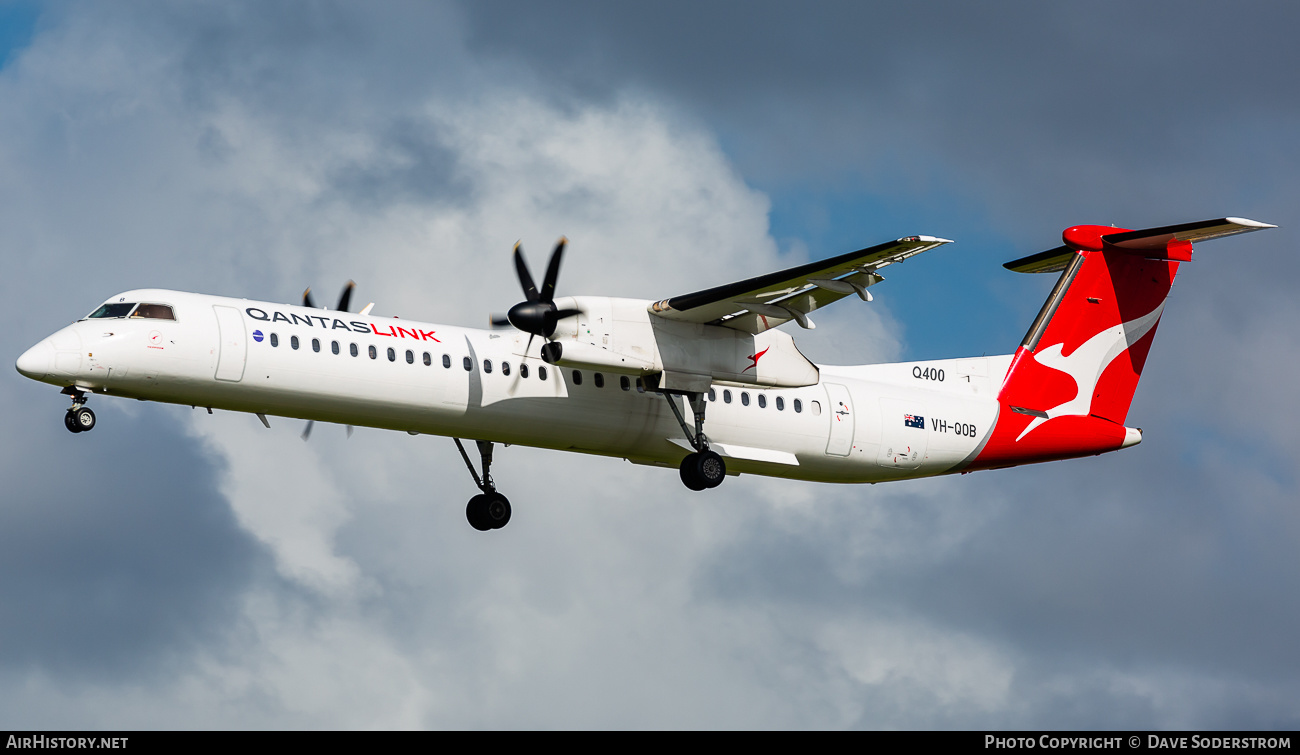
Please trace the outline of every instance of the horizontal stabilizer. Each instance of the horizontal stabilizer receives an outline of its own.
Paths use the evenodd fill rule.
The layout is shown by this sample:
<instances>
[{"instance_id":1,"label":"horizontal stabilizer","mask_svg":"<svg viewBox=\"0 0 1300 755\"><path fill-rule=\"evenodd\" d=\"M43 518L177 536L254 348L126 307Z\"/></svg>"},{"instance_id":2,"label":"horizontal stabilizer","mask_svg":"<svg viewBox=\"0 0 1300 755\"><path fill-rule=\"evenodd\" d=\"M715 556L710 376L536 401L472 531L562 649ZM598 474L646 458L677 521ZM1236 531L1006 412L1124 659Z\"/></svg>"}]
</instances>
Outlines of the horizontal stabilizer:
<instances>
[{"instance_id":1,"label":"horizontal stabilizer","mask_svg":"<svg viewBox=\"0 0 1300 755\"><path fill-rule=\"evenodd\" d=\"M1014 272L1029 273L1040 273L1059 272L1065 269L1076 251L1067 246L1060 246L1053 249L1024 257L1004 264L1005 268Z\"/></svg>"},{"instance_id":2,"label":"horizontal stabilizer","mask_svg":"<svg viewBox=\"0 0 1300 755\"><path fill-rule=\"evenodd\" d=\"M1105 235L1101 237L1106 244L1124 249L1150 251L1164 250L1171 241L1180 241L1193 243L1270 228L1277 226L1242 218L1224 218L1177 225Z\"/></svg>"},{"instance_id":3,"label":"horizontal stabilizer","mask_svg":"<svg viewBox=\"0 0 1300 755\"><path fill-rule=\"evenodd\" d=\"M1242 218L1222 218L1190 223L1139 230L1110 229L1102 226L1078 226L1065 231L1064 238L1067 244L1004 264L1004 267L1015 272L1034 273L1060 272L1065 269L1073 255L1079 250L1098 251L1105 248L1127 251L1154 258L1180 260L1190 259L1188 247L1192 243L1270 228L1277 226Z\"/></svg>"}]
</instances>

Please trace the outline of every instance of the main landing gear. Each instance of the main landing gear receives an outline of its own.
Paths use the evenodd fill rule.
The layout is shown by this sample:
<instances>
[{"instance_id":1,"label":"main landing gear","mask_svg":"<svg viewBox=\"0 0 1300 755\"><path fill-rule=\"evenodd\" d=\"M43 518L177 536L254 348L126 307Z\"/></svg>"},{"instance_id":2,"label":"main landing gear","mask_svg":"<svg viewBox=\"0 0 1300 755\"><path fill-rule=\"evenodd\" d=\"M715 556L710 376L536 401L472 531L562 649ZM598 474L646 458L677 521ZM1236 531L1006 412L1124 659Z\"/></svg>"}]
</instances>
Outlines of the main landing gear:
<instances>
[{"instance_id":1,"label":"main landing gear","mask_svg":"<svg viewBox=\"0 0 1300 755\"><path fill-rule=\"evenodd\" d=\"M62 392L72 397L72 405L65 414L65 428L74 433L86 432L94 428L96 421L94 412L85 406L87 399L86 393L70 386Z\"/></svg>"},{"instance_id":2,"label":"main landing gear","mask_svg":"<svg viewBox=\"0 0 1300 755\"><path fill-rule=\"evenodd\" d=\"M511 516L511 507L507 498L496 490L490 471L493 448L493 443L489 441L476 441L480 455L483 471L482 478L476 471L459 438L453 438L476 484L482 492L469 500L466 510L466 516L471 526L480 531L484 531L503 528L509 521Z\"/></svg>"},{"instance_id":3,"label":"main landing gear","mask_svg":"<svg viewBox=\"0 0 1300 755\"><path fill-rule=\"evenodd\" d=\"M694 414L694 431L688 426L672 394L665 392L663 394L679 424L695 451L684 458L680 466L680 479L690 490L697 491L718 487L726 477L726 463L719 454L709 449L709 442L703 431L706 404L702 393L692 392L685 393Z\"/></svg>"}]
</instances>

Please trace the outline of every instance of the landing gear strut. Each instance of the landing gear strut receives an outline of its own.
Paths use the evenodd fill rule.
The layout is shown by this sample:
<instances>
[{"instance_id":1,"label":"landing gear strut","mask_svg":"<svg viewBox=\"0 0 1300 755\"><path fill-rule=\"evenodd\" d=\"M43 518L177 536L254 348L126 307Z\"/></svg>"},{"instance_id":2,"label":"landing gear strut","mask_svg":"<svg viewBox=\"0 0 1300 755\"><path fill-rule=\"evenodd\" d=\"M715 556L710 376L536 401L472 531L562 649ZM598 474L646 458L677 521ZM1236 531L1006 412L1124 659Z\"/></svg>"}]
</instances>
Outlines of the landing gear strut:
<instances>
[{"instance_id":1,"label":"landing gear strut","mask_svg":"<svg viewBox=\"0 0 1300 755\"><path fill-rule=\"evenodd\" d=\"M72 397L72 405L65 414L65 427L70 431L76 433L85 432L94 428L96 421L94 412L86 407L87 396L84 392L74 387L64 388L63 393Z\"/></svg>"},{"instance_id":2,"label":"landing gear strut","mask_svg":"<svg viewBox=\"0 0 1300 755\"><path fill-rule=\"evenodd\" d=\"M680 479L690 490L697 491L718 487L726 477L726 463L719 454L709 449L709 441L703 431L706 404L702 393L694 392L685 393L694 414L694 429L688 426L671 393L664 392L664 396L678 422L695 452L687 455L682 461L680 467Z\"/></svg>"},{"instance_id":3,"label":"landing gear strut","mask_svg":"<svg viewBox=\"0 0 1300 755\"><path fill-rule=\"evenodd\" d=\"M509 521L511 516L511 507L508 498L496 491L490 472L492 459L493 443L489 441L476 441L480 455L483 471L482 478L476 471L459 438L453 438L477 486L482 492L469 500L466 510L466 516L471 526L480 531L484 531L503 528Z\"/></svg>"}]
</instances>

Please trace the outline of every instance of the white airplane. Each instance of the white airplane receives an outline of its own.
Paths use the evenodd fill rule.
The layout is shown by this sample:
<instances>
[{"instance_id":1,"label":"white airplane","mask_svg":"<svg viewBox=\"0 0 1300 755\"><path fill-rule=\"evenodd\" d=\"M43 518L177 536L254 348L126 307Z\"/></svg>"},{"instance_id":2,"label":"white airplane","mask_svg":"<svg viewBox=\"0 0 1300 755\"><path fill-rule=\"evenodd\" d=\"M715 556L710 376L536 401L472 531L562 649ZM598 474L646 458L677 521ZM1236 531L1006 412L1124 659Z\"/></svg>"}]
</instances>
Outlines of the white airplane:
<instances>
[{"instance_id":1,"label":"white airplane","mask_svg":"<svg viewBox=\"0 0 1300 755\"><path fill-rule=\"evenodd\" d=\"M314 308L308 290L303 307L150 288L117 294L84 318L42 340L16 360L20 374L59 387L73 400L64 422L73 433L93 429L96 415L85 405L90 393L254 413L269 428L268 414L302 419L328 422L452 436L480 492L467 504L467 519L478 531L500 528L510 520L511 504L495 487L490 470L494 443L516 444L625 458L634 463L678 468L682 482L694 491L718 486L728 474L753 474L825 482L870 483L1004 467L1104 453L1140 443L1142 431L1123 424L1179 262L1191 260L1192 243L1276 226L1234 217L1137 231L1100 226L1076 226L1063 232L1064 245L1004 265L1016 272L1060 272L1059 280L1017 351L1010 355L854 366L817 366L802 355L781 324L812 328L811 313L850 294L870 302L882 268L950 242L930 236L914 236L743 281L658 301L582 296L554 298L565 240L556 246L539 290L517 245L513 256L526 299L492 324L517 328L507 333L379 317L347 311L353 284L348 283L335 311ZM476 439L483 473L477 472L460 439Z\"/></svg>"}]
</instances>

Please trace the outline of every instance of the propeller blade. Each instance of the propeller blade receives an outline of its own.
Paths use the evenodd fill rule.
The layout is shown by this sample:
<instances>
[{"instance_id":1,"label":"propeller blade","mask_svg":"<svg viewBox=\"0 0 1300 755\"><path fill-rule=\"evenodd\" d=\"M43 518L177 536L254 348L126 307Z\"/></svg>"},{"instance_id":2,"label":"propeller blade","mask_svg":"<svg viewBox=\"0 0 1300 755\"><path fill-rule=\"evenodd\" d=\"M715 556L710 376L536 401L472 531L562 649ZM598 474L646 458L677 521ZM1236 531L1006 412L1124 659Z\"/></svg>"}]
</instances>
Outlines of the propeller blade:
<instances>
[{"instance_id":1,"label":"propeller blade","mask_svg":"<svg viewBox=\"0 0 1300 755\"><path fill-rule=\"evenodd\" d=\"M539 297L537 289L523 257L521 243L517 242L514 248L514 259L518 278L525 295L526 301L531 303L539 301Z\"/></svg>"},{"instance_id":2,"label":"propeller blade","mask_svg":"<svg viewBox=\"0 0 1300 755\"><path fill-rule=\"evenodd\" d=\"M557 243L550 259L538 300L547 303L552 302L560 266L567 241L566 237L561 237Z\"/></svg>"},{"instance_id":3,"label":"propeller blade","mask_svg":"<svg viewBox=\"0 0 1300 755\"><path fill-rule=\"evenodd\" d=\"M535 336L531 332L521 358L520 365L520 369L516 369L513 379L507 389L507 395L511 397L515 396L523 374L523 370L527 369L526 366L528 355L532 343Z\"/></svg>"},{"instance_id":4,"label":"propeller blade","mask_svg":"<svg viewBox=\"0 0 1300 755\"><path fill-rule=\"evenodd\" d=\"M314 425L314 420L309 420L306 425L300 437L304 441L308 441Z\"/></svg>"},{"instance_id":5,"label":"propeller blade","mask_svg":"<svg viewBox=\"0 0 1300 755\"><path fill-rule=\"evenodd\" d=\"M351 296L356 284L350 279L345 286L340 296L336 310L348 313Z\"/></svg>"},{"instance_id":6,"label":"propeller blade","mask_svg":"<svg viewBox=\"0 0 1300 755\"><path fill-rule=\"evenodd\" d=\"M492 328L498 328L509 327L511 324L507 315L494 314L489 317L489 323Z\"/></svg>"},{"instance_id":7,"label":"propeller blade","mask_svg":"<svg viewBox=\"0 0 1300 755\"><path fill-rule=\"evenodd\" d=\"M575 309L566 309L562 310L557 310L555 314L557 320L564 319L568 317L576 316L582 314L581 310Z\"/></svg>"},{"instance_id":8,"label":"propeller blade","mask_svg":"<svg viewBox=\"0 0 1300 755\"><path fill-rule=\"evenodd\" d=\"M315 308L314 302L311 296L311 290L309 286L303 293L303 306L310 308Z\"/></svg>"}]
</instances>

